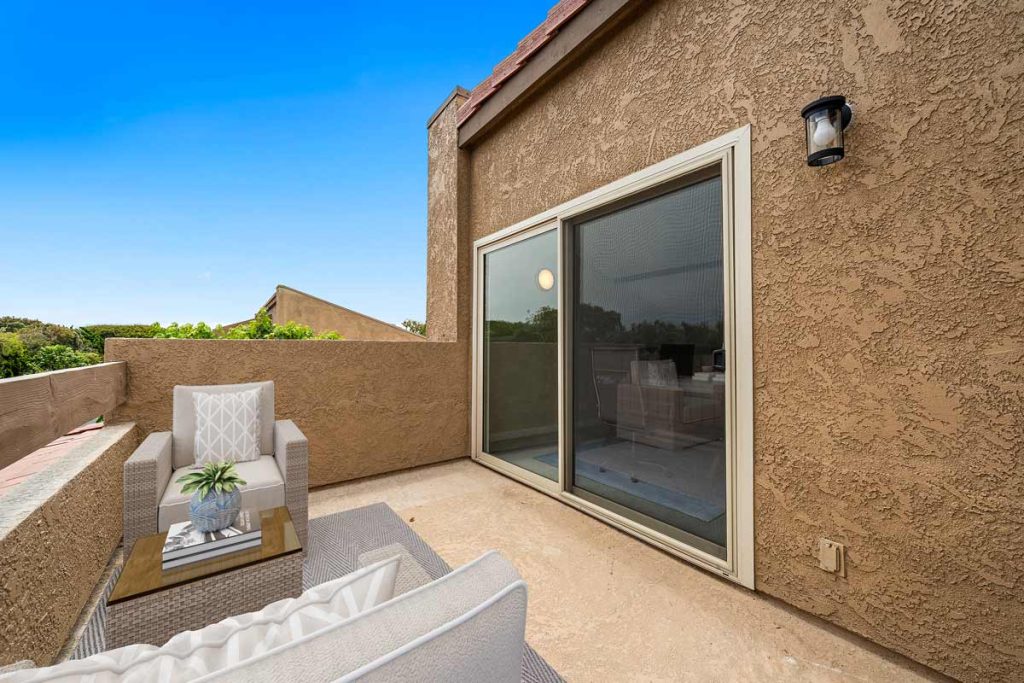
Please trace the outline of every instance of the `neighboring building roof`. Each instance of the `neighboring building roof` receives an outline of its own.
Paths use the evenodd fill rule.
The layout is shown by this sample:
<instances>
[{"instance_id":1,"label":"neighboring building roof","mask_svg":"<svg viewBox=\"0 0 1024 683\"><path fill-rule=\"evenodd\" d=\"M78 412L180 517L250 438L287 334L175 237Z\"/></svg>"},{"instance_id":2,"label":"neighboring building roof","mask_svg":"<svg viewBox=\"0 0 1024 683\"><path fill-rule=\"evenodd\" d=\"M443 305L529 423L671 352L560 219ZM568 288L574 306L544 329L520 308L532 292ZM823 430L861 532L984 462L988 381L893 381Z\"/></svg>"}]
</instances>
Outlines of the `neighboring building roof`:
<instances>
[{"instance_id":1,"label":"neighboring building roof","mask_svg":"<svg viewBox=\"0 0 1024 683\"><path fill-rule=\"evenodd\" d=\"M539 85L572 56L580 53L589 45L628 14L629 9L644 5L638 0L561 0L549 11L546 20L520 41L515 51L495 66L491 74L471 91L467 100L459 107L457 121L460 131L459 144L463 145L482 132L501 114Z\"/></svg>"},{"instance_id":2,"label":"neighboring building roof","mask_svg":"<svg viewBox=\"0 0 1024 683\"><path fill-rule=\"evenodd\" d=\"M349 325L358 320L366 321L362 323L356 323L356 327L364 331L372 329L378 330L389 337L406 338L410 341L421 341L425 338L402 327L353 310L288 286L279 284L276 288L274 293L266 302L263 307L270 313L275 322L281 324L288 321L278 319L274 312L278 304L279 297L283 291L292 293L317 304L320 310L332 310L344 315ZM330 328L351 340L357 337L349 330L343 329L341 321L333 327L326 327L319 325L313 320L301 319L301 315L295 322L313 327L318 333ZM371 333L369 336L359 335L362 339L380 337Z\"/></svg>"}]
</instances>

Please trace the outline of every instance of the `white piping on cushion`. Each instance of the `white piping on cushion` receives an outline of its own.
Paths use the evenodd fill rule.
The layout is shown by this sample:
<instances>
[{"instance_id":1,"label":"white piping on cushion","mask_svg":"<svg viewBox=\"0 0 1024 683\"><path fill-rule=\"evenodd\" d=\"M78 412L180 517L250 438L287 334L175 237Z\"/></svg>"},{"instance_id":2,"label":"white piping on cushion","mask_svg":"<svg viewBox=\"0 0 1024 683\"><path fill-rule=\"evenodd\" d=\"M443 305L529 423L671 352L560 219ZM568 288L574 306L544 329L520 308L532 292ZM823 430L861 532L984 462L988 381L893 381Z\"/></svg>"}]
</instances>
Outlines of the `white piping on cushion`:
<instances>
[{"instance_id":1,"label":"white piping on cushion","mask_svg":"<svg viewBox=\"0 0 1024 683\"><path fill-rule=\"evenodd\" d=\"M527 584L521 579L504 588L486 600L476 607L454 619L410 641L404 645L369 663L335 680L334 683L347 683L355 681L397 658L439 637L445 633L471 620L519 588L527 593Z\"/></svg>"}]
</instances>

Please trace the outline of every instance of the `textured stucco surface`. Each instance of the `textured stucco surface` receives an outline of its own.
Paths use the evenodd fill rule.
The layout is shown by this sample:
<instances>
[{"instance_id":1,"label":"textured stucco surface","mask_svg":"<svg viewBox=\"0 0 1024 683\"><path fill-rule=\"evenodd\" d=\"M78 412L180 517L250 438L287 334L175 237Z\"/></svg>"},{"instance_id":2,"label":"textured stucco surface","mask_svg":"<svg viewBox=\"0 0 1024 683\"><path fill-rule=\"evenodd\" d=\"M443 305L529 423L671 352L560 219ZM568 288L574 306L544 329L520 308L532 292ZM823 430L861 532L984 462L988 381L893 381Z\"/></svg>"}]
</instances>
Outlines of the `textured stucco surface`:
<instances>
[{"instance_id":1,"label":"textured stucco surface","mask_svg":"<svg viewBox=\"0 0 1024 683\"><path fill-rule=\"evenodd\" d=\"M347 340L358 341L422 341L423 338L388 323L345 308L288 287L278 286L275 295L275 303L271 312L271 317L276 324L295 322L311 327L315 332L335 331Z\"/></svg>"},{"instance_id":2,"label":"textured stucco surface","mask_svg":"<svg viewBox=\"0 0 1024 683\"><path fill-rule=\"evenodd\" d=\"M663 1L649 5L470 150L470 212L473 240L745 124L752 124L754 280L756 581L758 589L965 680L1021 680L1024 654L1024 285L1022 74L1024 70L1024 3L1008 2L845 0L827 3ZM820 94L845 93L856 109L845 161L823 170L806 167L800 107ZM813 550L821 535L848 544L848 579L817 570Z\"/></svg>"},{"instance_id":3,"label":"textured stucco surface","mask_svg":"<svg viewBox=\"0 0 1024 683\"><path fill-rule=\"evenodd\" d=\"M471 287L469 282L470 256L468 249L468 205L460 199L465 196L468 180L468 155L457 147L456 109L466 100L466 96L456 91L432 120L427 132L428 142L428 177L427 336L431 341L452 342L467 338L470 315L469 307Z\"/></svg>"},{"instance_id":4,"label":"textured stucco surface","mask_svg":"<svg viewBox=\"0 0 1024 683\"><path fill-rule=\"evenodd\" d=\"M465 344L421 342L295 341L273 340L177 340L111 339L106 341L106 357L128 361L128 390L126 402L118 409L118 416L136 421L143 433L171 429L172 387L178 384L221 384L266 380L275 381L276 418L294 420L310 442L310 487L466 456L468 452L468 376Z\"/></svg>"},{"instance_id":5,"label":"textured stucco surface","mask_svg":"<svg viewBox=\"0 0 1024 683\"><path fill-rule=\"evenodd\" d=\"M110 425L32 478L30 491L19 491L18 495L42 495L31 506L32 511L15 525L0 532L0 666L27 658L42 666L50 664L60 651L122 536L122 465L139 443L139 432L132 423ZM4 505L15 505L13 501L6 499Z\"/></svg>"}]
</instances>

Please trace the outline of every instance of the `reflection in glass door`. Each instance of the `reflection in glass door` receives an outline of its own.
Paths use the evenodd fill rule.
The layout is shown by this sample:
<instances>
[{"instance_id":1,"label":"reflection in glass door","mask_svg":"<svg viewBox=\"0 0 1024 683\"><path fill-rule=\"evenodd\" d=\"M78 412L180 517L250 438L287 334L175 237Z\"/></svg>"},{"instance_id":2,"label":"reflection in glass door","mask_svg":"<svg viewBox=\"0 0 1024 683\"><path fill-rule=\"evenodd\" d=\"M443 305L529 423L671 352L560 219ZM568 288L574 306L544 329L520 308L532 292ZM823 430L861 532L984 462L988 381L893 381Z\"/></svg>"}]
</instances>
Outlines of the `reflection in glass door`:
<instances>
[{"instance_id":1,"label":"reflection in glass door","mask_svg":"<svg viewBox=\"0 0 1024 683\"><path fill-rule=\"evenodd\" d=\"M698 176L625 204L573 220L570 235L572 264L571 353L571 489L577 496L724 560L728 531L726 415L725 270L723 259L723 187L718 165Z\"/></svg>"},{"instance_id":2,"label":"reflection in glass door","mask_svg":"<svg viewBox=\"0 0 1024 683\"><path fill-rule=\"evenodd\" d=\"M482 306L482 419L481 446L484 453L550 480L558 482L558 303L557 298L558 264L557 231L551 230L496 248L483 254Z\"/></svg>"},{"instance_id":3,"label":"reflection in glass door","mask_svg":"<svg viewBox=\"0 0 1024 683\"><path fill-rule=\"evenodd\" d=\"M474 242L473 458L666 551L753 588L753 376L750 202L750 127L745 126L558 205Z\"/></svg>"}]
</instances>

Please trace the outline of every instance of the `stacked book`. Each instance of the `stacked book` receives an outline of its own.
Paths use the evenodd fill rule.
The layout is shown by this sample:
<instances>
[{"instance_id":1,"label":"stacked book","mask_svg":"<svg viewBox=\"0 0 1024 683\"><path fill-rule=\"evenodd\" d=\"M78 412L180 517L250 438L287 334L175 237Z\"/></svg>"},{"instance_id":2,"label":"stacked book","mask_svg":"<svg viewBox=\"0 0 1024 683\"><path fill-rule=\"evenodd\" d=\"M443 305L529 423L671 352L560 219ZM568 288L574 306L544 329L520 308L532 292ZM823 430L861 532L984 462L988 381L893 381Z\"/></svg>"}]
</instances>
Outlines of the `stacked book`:
<instances>
[{"instance_id":1,"label":"stacked book","mask_svg":"<svg viewBox=\"0 0 1024 683\"><path fill-rule=\"evenodd\" d=\"M190 521L171 525L168 531L162 554L162 569L166 570L261 546L260 516L258 511L242 510L232 526L213 532L199 532Z\"/></svg>"}]
</instances>

